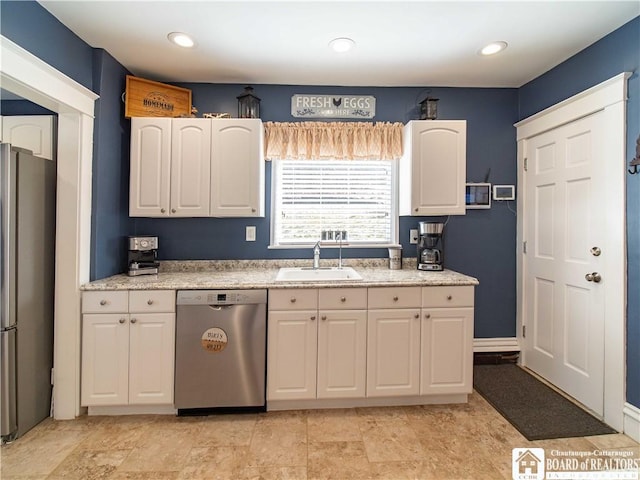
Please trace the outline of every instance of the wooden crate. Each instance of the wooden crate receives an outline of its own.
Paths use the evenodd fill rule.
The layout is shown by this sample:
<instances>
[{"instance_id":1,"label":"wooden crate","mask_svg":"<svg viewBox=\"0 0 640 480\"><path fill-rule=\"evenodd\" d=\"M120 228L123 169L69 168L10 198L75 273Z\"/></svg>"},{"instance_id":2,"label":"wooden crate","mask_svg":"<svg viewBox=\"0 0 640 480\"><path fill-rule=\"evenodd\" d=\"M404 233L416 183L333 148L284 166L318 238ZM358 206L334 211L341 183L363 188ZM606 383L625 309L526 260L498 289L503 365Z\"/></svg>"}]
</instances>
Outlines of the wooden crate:
<instances>
[{"instance_id":1,"label":"wooden crate","mask_svg":"<svg viewBox=\"0 0 640 480\"><path fill-rule=\"evenodd\" d=\"M125 107L125 118L138 117L171 117L190 116L192 104L192 94L191 90L140 78L133 76L127 75L126 80Z\"/></svg>"}]
</instances>

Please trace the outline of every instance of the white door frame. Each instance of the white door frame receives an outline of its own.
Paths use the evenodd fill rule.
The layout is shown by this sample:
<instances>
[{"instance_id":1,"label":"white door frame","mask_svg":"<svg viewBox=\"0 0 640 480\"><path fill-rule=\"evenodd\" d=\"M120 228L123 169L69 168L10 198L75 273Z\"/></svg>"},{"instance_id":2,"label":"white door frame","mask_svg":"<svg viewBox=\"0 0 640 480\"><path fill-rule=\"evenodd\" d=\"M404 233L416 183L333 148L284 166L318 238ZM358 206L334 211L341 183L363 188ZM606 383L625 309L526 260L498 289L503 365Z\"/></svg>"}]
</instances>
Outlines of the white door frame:
<instances>
[{"instance_id":1,"label":"white door frame","mask_svg":"<svg viewBox=\"0 0 640 480\"><path fill-rule=\"evenodd\" d=\"M54 418L59 419L74 419L80 412L80 383L81 285L89 281L91 209L93 126L94 105L98 95L74 81L5 37L0 35L0 83L1 87L58 114L56 235L54 331L54 365L53 382Z\"/></svg>"},{"instance_id":2,"label":"white door frame","mask_svg":"<svg viewBox=\"0 0 640 480\"><path fill-rule=\"evenodd\" d=\"M623 411L625 403L626 372L625 367L626 281L626 237L625 188L626 162L625 158L627 81L632 73L624 72L612 78L517 123L518 202L517 211L517 333L520 344L525 345L522 337L523 325L527 325L524 304L524 277L525 273L523 247L527 234L524 222L526 207L525 202L524 157L527 139L599 111L604 113L604 139L608 165L604 170L607 192L601 199L605 206L607 237L602 249L607 255L603 257L607 274L601 285L605 291L604 406L604 422L619 431L623 430ZM527 365L526 355L522 347L522 365Z\"/></svg>"}]
</instances>

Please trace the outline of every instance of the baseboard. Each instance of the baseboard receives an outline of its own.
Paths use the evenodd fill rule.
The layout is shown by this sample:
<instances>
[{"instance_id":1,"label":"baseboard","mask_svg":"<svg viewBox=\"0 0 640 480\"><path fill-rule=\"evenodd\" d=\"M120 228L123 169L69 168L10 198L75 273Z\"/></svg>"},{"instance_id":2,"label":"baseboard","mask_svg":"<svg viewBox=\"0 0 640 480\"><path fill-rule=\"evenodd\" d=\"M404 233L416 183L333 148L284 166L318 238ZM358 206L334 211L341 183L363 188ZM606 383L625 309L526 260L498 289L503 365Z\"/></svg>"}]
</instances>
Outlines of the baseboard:
<instances>
[{"instance_id":1,"label":"baseboard","mask_svg":"<svg viewBox=\"0 0 640 480\"><path fill-rule=\"evenodd\" d=\"M629 403L625 403L623 410L623 414L624 418L623 420L624 430L625 435L626 435L638 442L640 442L640 408L637 407Z\"/></svg>"},{"instance_id":2,"label":"baseboard","mask_svg":"<svg viewBox=\"0 0 640 480\"><path fill-rule=\"evenodd\" d=\"M474 338L473 345L473 349L474 353L489 352L520 352L521 350L517 337L499 337L497 338Z\"/></svg>"}]
</instances>

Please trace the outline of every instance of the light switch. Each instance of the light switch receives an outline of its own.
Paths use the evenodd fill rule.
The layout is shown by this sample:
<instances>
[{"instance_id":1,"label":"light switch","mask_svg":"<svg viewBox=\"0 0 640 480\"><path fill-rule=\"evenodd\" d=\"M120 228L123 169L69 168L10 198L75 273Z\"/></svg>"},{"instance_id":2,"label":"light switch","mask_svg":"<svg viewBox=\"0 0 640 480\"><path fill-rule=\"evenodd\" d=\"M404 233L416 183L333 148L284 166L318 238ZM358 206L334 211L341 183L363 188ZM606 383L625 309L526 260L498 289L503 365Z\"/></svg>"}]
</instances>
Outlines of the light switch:
<instances>
[{"instance_id":1,"label":"light switch","mask_svg":"<svg viewBox=\"0 0 640 480\"><path fill-rule=\"evenodd\" d=\"M418 242L418 229L410 229L410 244L417 244Z\"/></svg>"},{"instance_id":2,"label":"light switch","mask_svg":"<svg viewBox=\"0 0 640 480\"><path fill-rule=\"evenodd\" d=\"M246 226L246 241L256 241L256 227L254 226Z\"/></svg>"}]
</instances>

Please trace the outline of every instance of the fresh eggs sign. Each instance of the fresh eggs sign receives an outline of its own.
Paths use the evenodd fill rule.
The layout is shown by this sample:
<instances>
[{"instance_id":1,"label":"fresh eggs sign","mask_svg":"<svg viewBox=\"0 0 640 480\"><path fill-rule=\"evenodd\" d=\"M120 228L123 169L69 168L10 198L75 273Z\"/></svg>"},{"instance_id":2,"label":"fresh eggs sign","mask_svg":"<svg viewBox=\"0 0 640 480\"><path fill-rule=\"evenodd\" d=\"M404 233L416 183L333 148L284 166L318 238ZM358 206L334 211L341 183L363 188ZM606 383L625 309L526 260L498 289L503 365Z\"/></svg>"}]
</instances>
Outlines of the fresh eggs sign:
<instances>
[{"instance_id":1,"label":"fresh eggs sign","mask_svg":"<svg viewBox=\"0 0 640 480\"><path fill-rule=\"evenodd\" d=\"M321 95L297 94L292 96L291 105L291 116L299 118L349 118L370 119L375 116L375 97L371 96L343 95Z\"/></svg>"}]
</instances>

